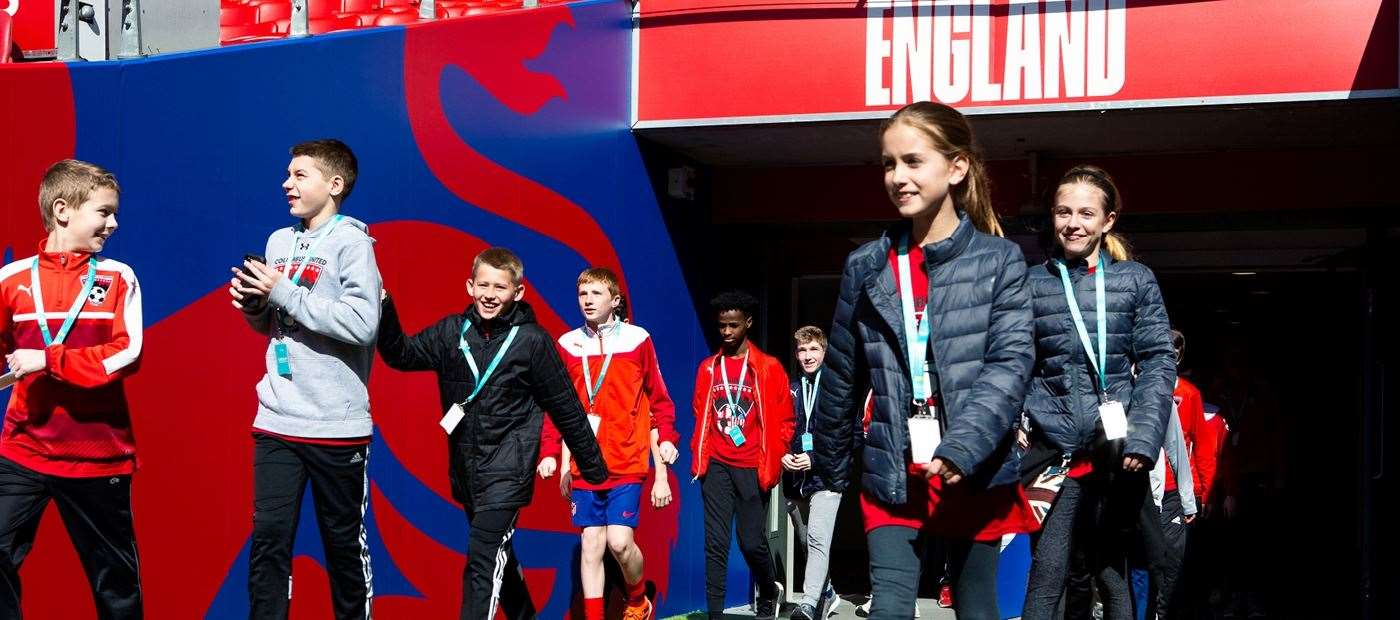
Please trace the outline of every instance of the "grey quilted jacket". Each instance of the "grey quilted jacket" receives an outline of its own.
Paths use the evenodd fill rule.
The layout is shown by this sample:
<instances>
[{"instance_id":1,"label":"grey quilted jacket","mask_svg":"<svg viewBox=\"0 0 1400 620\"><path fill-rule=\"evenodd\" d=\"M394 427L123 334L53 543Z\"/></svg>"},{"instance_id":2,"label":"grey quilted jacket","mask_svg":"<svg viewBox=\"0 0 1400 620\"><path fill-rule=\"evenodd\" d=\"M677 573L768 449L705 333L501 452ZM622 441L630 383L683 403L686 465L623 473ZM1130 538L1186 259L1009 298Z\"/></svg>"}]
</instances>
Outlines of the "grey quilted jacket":
<instances>
[{"instance_id":1,"label":"grey quilted jacket","mask_svg":"<svg viewBox=\"0 0 1400 620\"><path fill-rule=\"evenodd\" d=\"M1142 457L1153 464L1161 448L1171 408L1176 369L1167 313L1159 286L1151 270L1138 262L1106 259L1105 283L1107 314L1107 379L1109 396L1123 403L1128 415L1128 433L1122 452ZM1096 380L1070 313L1059 271L1052 260L1030 269L1028 287L1033 298L1036 358L1025 407L1035 433L1063 451L1070 452L1091 447L1098 419L1098 398L1094 385ZM1095 280L1082 260L1068 265L1072 284L1091 341L1097 347Z\"/></svg>"},{"instance_id":2,"label":"grey quilted jacket","mask_svg":"<svg viewBox=\"0 0 1400 620\"><path fill-rule=\"evenodd\" d=\"M968 476L964 483L980 488L1017 482L1019 458L1011 433L1020 414L1034 353L1029 290L1025 287L1027 266L1020 248L1010 241L978 232L964 214L952 237L923 247L930 285L928 312L931 319L931 356L938 372L947 426L936 454ZM816 468L834 491L846 489L852 456L852 416L860 416L867 388L874 391L874 409L863 453L862 487L884 503L903 504L907 497L906 480L910 454L907 420L912 393L901 308L887 253L910 230L907 220L851 253L846 261L825 361L825 372L817 409L813 417Z\"/></svg>"}]
</instances>

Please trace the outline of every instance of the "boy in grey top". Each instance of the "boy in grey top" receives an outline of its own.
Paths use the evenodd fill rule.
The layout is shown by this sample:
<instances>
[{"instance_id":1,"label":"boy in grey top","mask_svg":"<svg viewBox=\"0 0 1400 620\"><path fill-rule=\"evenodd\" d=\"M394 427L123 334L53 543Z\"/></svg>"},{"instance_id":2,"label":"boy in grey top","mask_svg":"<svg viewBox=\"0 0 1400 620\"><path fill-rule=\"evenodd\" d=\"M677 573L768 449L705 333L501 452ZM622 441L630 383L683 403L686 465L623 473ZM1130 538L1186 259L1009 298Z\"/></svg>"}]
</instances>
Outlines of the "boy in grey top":
<instances>
[{"instance_id":1,"label":"boy in grey top","mask_svg":"<svg viewBox=\"0 0 1400 620\"><path fill-rule=\"evenodd\" d=\"M252 328L270 339L265 356L266 375L257 383L258 409L254 423L254 521L249 560L250 618L287 618L290 597L292 547L305 486L310 481L323 542L334 612L338 619L370 617L373 589L363 518L368 499L367 462L372 429L367 388L379 318L382 285L366 224L338 213L355 183L357 164L351 149L337 140L318 140L295 145L283 189L297 225L275 231L267 241L265 260L247 260L235 271L229 294Z\"/></svg>"}]
</instances>

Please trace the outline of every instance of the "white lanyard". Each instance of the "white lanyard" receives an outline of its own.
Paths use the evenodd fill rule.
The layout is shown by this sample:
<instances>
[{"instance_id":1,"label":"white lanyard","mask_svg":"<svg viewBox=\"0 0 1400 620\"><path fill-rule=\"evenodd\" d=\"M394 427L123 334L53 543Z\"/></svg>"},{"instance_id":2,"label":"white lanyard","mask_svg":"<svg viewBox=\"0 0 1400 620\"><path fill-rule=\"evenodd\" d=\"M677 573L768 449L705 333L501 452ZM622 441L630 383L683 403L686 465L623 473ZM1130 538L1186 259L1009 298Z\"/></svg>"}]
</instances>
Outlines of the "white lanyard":
<instances>
[{"instance_id":1,"label":"white lanyard","mask_svg":"<svg viewBox=\"0 0 1400 620\"><path fill-rule=\"evenodd\" d=\"M582 362L586 390L590 412L594 412L594 405L597 395L600 390L613 358L616 349L607 349L601 325L597 331L600 354L605 354L604 361L600 369L596 387L592 379L587 350L587 344L583 345ZM615 321L609 331L615 336L621 325L621 321Z\"/></svg>"},{"instance_id":2,"label":"white lanyard","mask_svg":"<svg viewBox=\"0 0 1400 620\"><path fill-rule=\"evenodd\" d=\"M723 384L724 393L726 400L731 406L732 411L737 412L742 389L748 369L749 351L746 349L738 384L735 387L732 395L730 389L730 384L727 372L727 361L721 352L719 358L719 362Z\"/></svg>"},{"instance_id":3,"label":"white lanyard","mask_svg":"<svg viewBox=\"0 0 1400 620\"><path fill-rule=\"evenodd\" d=\"M904 323L904 330L908 347L907 356L914 400L919 403L927 402L932 397L928 376L925 370L930 333L927 303L922 321L915 315L912 273L909 256L910 237L906 235L900 242L897 253L899 273L901 281L900 293Z\"/></svg>"},{"instance_id":4,"label":"white lanyard","mask_svg":"<svg viewBox=\"0 0 1400 620\"><path fill-rule=\"evenodd\" d=\"M806 423L810 425L810 416L813 410L818 392L818 389L821 377L821 368L815 374L809 386L808 377L803 376L801 380L802 396L802 401ZM810 428L808 425L808 432L810 432Z\"/></svg>"},{"instance_id":5,"label":"white lanyard","mask_svg":"<svg viewBox=\"0 0 1400 620\"><path fill-rule=\"evenodd\" d=\"M288 253L287 265L285 273L289 273L292 284L299 285L304 272L322 241L329 237L344 216L338 214L331 221L324 234L317 238L304 256L301 264L294 274L290 272L295 256L295 251L301 236L303 232L295 232Z\"/></svg>"}]
</instances>

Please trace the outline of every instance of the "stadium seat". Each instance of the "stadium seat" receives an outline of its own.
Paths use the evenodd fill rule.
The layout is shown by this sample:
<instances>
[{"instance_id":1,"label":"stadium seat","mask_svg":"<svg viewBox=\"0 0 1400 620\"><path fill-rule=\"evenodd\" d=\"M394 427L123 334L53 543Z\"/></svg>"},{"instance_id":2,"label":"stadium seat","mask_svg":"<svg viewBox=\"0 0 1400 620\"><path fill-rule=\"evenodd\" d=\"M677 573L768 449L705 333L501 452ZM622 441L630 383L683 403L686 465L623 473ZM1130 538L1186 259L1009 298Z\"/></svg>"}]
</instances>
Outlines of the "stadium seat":
<instances>
[{"instance_id":1,"label":"stadium seat","mask_svg":"<svg viewBox=\"0 0 1400 620\"><path fill-rule=\"evenodd\" d=\"M341 17L334 17L309 20L308 31L313 34L320 34L343 30L350 30L360 27L361 23L361 18L356 15L349 15Z\"/></svg>"},{"instance_id":2,"label":"stadium seat","mask_svg":"<svg viewBox=\"0 0 1400 620\"><path fill-rule=\"evenodd\" d=\"M232 39L248 37L265 37L277 34L275 28L275 23L271 22L259 23L221 26L220 31L220 39L226 42Z\"/></svg>"},{"instance_id":3,"label":"stadium seat","mask_svg":"<svg viewBox=\"0 0 1400 620\"><path fill-rule=\"evenodd\" d=\"M341 11L345 13L360 13L358 14L368 13L379 7L377 0L342 0L341 7Z\"/></svg>"},{"instance_id":4,"label":"stadium seat","mask_svg":"<svg viewBox=\"0 0 1400 620\"><path fill-rule=\"evenodd\" d=\"M377 26L384 26L414 23L418 21L418 15L414 12L406 12L404 13L389 13L379 15L375 20L374 24Z\"/></svg>"},{"instance_id":5,"label":"stadium seat","mask_svg":"<svg viewBox=\"0 0 1400 620\"><path fill-rule=\"evenodd\" d=\"M221 45L226 46L250 43L266 41L284 39L285 35L275 35L263 35L243 36L230 38L226 38L221 41Z\"/></svg>"},{"instance_id":6,"label":"stadium seat","mask_svg":"<svg viewBox=\"0 0 1400 620\"><path fill-rule=\"evenodd\" d=\"M283 19L279 19L272 23L274 24L274 32L278 34L289 34L290 30L290 18L285 18Z\"/></svg>"},{"instance_id":7,"label":"stadium seat","mask_svg":"<svg viewBox=\"0 0 1400 620\"><path fill-rule=\"evenodd\" d=\"M308 16L311 20L327 18L331 18L336 13L341 11L341 0L307 0L308 6Z\"/></svg>"},{"instance_id":8,"label":"stadium seat","mask_svg":"<svg viewBox=\"0 0 1400 620\"><path fill-rule=\"evenodd\" d=\"M257 9L257 15L256 20L258 23L273 22L284 19L289 20L292 12L291 2L289 0L284 2L267 2L256 5Z\"/></svg>"},{"instance_id":9,"label":"stadium seat","mask_svg":"<svg viewBox=\"0 0 1400 620\"><path fill-rule=\"evenodd\" d=\"M382 5L385 8L397 6L407 6L416 5L415 0L383 0Z\"/></svg>"},{"instance_id":10,"label":"stadium seat","mask_svg":"<svg viewBox=\"0 0 1400 620\"><path fill-rule=\"evenodd\" d=\"M408 13L417 14L417 7L411 6L390 6L388 7L384 7L374 12L374 14L395 14Z\"/></svg>"},{"instance_id":11,"label":"stadium seat","mask_svg":"<svg viewBox=\"0 0 1400 620\"><path fill-rule=\"evenodd\" d=\"M257 13L257 7L245 5L225 5L220 8L220 26L244 25L256 23Z\"/></svg>"}]
</instances>

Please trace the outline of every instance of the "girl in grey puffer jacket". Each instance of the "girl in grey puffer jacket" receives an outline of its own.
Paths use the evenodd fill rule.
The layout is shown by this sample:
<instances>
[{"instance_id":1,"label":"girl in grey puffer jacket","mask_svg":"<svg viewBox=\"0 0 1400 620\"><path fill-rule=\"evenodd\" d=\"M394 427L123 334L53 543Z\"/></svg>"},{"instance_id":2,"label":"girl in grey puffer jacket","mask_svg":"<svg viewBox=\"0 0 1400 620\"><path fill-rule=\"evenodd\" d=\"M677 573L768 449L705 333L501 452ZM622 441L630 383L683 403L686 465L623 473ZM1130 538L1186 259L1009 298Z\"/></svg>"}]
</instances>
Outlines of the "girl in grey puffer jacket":
<instances>
[{"instance_id":1,"label":"girl in grey puffer jacket","mask_svg":"<svg viewBox=\"0 0 1400 620\"><path fill-rule=\"evenodd\" d=\"M1060 180L1051 209L1057 256L1030 270L1028 285L1032 294L1037 355L1025 406L1031 425L1030 440L1050 446L1070 458L1070 471L1036 541L1023 618L1033 620L1052 618L1065 586L1066 567L1072 547L1085 546L1109 620L1131 617L1132 608L1128 592L1126 547L1136 538L1133 529L1149 488L1147 476L1160 452L1171 408L1176 369L1168 318L1159 287L1150 268L1130 260L1125 243L1111 232L1122 208L1117 189L1108 173L1094 166L1076 166Z\"/></svg>"}]
</instances>

